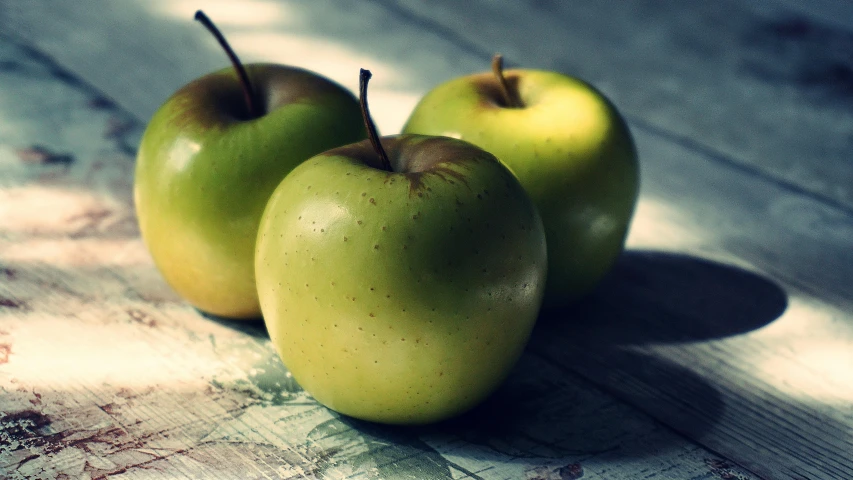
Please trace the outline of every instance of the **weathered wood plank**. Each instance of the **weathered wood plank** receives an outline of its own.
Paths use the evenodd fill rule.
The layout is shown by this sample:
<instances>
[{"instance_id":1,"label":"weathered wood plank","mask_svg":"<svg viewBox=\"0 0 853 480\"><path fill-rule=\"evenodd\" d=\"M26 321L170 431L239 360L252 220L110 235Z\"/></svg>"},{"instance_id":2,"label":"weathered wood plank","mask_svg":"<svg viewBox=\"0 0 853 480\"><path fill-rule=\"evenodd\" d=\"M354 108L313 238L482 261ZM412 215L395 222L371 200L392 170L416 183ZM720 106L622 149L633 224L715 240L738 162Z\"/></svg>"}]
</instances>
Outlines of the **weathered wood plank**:
<instances>
[{"instance_id":1,"label":"weathered wood plank","mask_svg":"<svg viewBox=\"0 0 853 480\"><path fill-rule=\"evenodd\" d=\"M631 3L591 1L467 2L463 9L454 1L422 2L379 0L341 7L338 2L253 2L249 7L211 1L123 3L121 9L105 0L63 3L34 0L27 2L0 2L0 25L55 56L74 73L98 83L99 88L144 120L178 85L224 64L222 54L204 31L186 24L195 8L206 7L245 57L309 66L353 88L358 84L352 72L363 66L374 70L377 108L384 109L381 128L396 132L410 110L404 107L431 86L452 76L486 69L489 55L501 50L511 63L533 68L555 69L587 78L607 93L634 122L660 129L678 141L685 141L717 152L741 166L800 187L811 193L853 209L853 59L853 22L845 5L793 5L786 0L764 0L760 2L644 1Z\"/></svg>"},{"instance_id":2,"label":"weathered wood plank","mask_svg":"<svg viewBox=\"0 0 853 480\"><path fill-rule=\"evenodd\" d=\"M795 194L776 184L744 175L679 146L668 145L638 129L639 146L643 162L644 194L629 240L630 251L605 287L575 311L562 312L568 324L557 322L540 334L544 342L533 348L654 415L689 437L768 478L853 478L853 318L851 300L853 217L847 212ZM716 390L721 406L708 402L708 394L694 386L693 375Z\"/></svg>"},{"instance_id":3,"label":"weathered wood plank","mask_svg":"<svg viewBox=\"0 0 853 480\"><path fill-rule=\"evenodd\" d=\"M748 474L538 355L527 355L506 385L485 406L456 421L423 429L386 428L341 418L318 405L291 380L272 348L261 324L235 323L203 317L171 293L158 276L137 234L130 197L133 159L126 145L140 133L141 124L36 52L0 38L0 198L0 477L11 478L302 478L545 479L585 478L634 479L638 474L700 479L725 475L752 478Z\"/></svg>"},{"instance_id":4,"label":"weathered wood plank","mask_svg":"<svg viewBox=\"0 0 853 480\"><path fill-rule=\"evenodd\" d=\"M633 121L659 129L679 140L718 152L742 167L761 173L853 209L853 37L853 13L845 1L824 7L828 13L848 13L829 24L816 15L818 5L791 6L791 2L645 0L628 4L621 2L543 0L507 3L482 1L466 2L464 9L451 0L426 3L406 0L377 0L432 31L452 33L453 41L483 58L478 70L486 70L488 56L500 50L514 65L559 70L589 80L608 94Z\"/></svg>"},{"instance_id":5,"label":"weathered wood plank","mask_svg":"<svg viewBox=\"0 0 853 480\"><path fill-rule=\"evenodd\" d=\"M269 61L301 66L319 72L357 92L359 68L368 68L375 74L371 83L371 109L382 132L397 133L423 91L445 78L449 72L463 70L472 57L454 58L454 49L437 35L429 34L406 38L410 24L391 18L383 7L369 2L361 2L342 8L338 2L327 0L308 2L251 2L251 9L228 2L206 0L195 2L160 0L141 2L124 2L119 9L109 0L87 0L83 2L56 2L37 0L26 4L0 1L0 31L7 31L44 51L78 77L97 86L99 90L142 120L147 121L159 105L181 85L208 72L228 65L227 58L208 32L191 20L196 9L203 8L222 30L244 61ZM384 27L376 31L371 22L377 22ZM424 72L422 65L433 65L433 69Z\"/></svg>"},{"instance_id":6,"label":"weathered wood plank","mask_svg":"<svg viewBox=\"0 0 853 480\"><path fill-rule=\"evenodd\" d=\"M580 331L561 326L536 351L641 407L692 438L770 477L843 478L850 471L851 411L851 287L850 218L848 206L834 196L838 209L812 197L825 187L812 185L807 171L768 182L768 174L743 168L744 162L777 158L755 154L759 147L826 156L825 146L845 141L846 111L816 102L823 90L805 90L729 72L734 51L704 59L674 51L664 32L683 34L718 53L692 22L717 18L712 6L701 7L701 16L679 15L674 27L661 26L665 16L654 4L639 3L606 19L621 28L602 32L602 20L580 3L567 18L581 18L576 29L559 28L572 42L544 42L509 29L492 38L486 26L533 19L529 10L509 15L475 4L479 22L452 23L457 11L438 1L430 12L414 10L418 5L385 3L391 13L369 3L342 10L336 3L319 1L308 7L282 2L265 14L263 22L247 24L238 17L223 25L236 44L259 57L308 65L354 87L349 71L365 65L390 78L373 97L390 99L376 110L384 130L392 131L400 125L419 94L436 82L480 68L496 44L517 63L542 62L536 66L563 65L597 83L631 113L641 150L644 180L641 204L630 241L631 248L708 257L723 264L706 264L693 258L628 255L606 289L586 305ZM183 81L224 63L213 42L203 42L204 32L187 35L185 22L195 5L163 10L165 3L130 5L106 21L90 18L85 7L51 6L59 17L90 26L81 32L53 16L39 14L37 1L26 12L0 18L39 19L43 26L20 21L12 27L133 108L142 118ZM805 111L806 132L824 125L832 138L826 145L820 132L802 138L774 125L792 111ZM722 20L721 35L738 31L743 19L777 18L778 8ZM726 76L720 85L735 84L734 95L715 96L721 87L706 84L710 71ZM91 55L105 49L108 38L117 51L138 52L125 57ZM721 114L751 102L762 106L730 118ZM696 98L684 98L682 80L699 83ZM653 22L643 25L632 19L636 9L647 9ZM823 171L824 178L843 179L848 172L842 160L840 170ZM184 48L195 52L192 62L208 59L204 68L182 61ZM798 50L813 51L813 38L794 42ZM780 290L785 315L772 318ZM376 30L364 18L382 18L383 28ZM469 31L482 33L482 46L467 37ZM565 60L565 44L572 45L575 61ZM728 48L743 37L721 38ZM742 287L728 290L719 286L726 281ZM709 98L720 98L721 107L707 104ZM544 24L554 25L559 9ZM682 289L694 278L693 290Z\"/></svg>"}]
</instances>

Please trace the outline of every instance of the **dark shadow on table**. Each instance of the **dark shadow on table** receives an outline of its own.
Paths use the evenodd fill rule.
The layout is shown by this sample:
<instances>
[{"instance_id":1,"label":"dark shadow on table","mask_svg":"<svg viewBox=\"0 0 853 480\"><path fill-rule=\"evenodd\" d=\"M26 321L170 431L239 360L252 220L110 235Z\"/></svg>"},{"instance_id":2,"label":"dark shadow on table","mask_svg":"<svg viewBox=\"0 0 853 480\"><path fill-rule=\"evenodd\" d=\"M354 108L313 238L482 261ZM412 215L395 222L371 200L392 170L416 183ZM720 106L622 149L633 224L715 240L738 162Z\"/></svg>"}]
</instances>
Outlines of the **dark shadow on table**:
<instances>
[{"instance_id":1,"label":"dark shadow on table","mask_svg":"<svg viewBox=\"0 0 853 480\"><path fill-rule=\"evenodd\" d=\"M527 352L505 383L485 402L466 414L434 425L419 427L386 426L339 416L318 426L310 432L309 437L315 447L332 454L318 466L318 471L333 467L339 461L347 461L357 468L374 465L380 474L392 478L401 473L417 473L418 478L454 478L454 474L471 474L466 465L516 465L517 470L505 470L505 475L519 474L521 478L580 478L588 461L594 458L597 465L663 455L668 451L686 448L684 438L628 405L633 401L620 401L574 373L535 353ZM621 362L648 364L663 376L662 382L671 378L705 398L703 407L714 419L723 409L718 393L690 372L662 360L626 353Z\"/></svg>"},{"instance_id":2,"label":"dark shadow on table","mask_svg":"<svg viewBox=\"0 0 853 480\"><path fill-rule=\"evenodd\" d=\"M504 384L485 402L466 414L431 428L473 444L486 447L500 457L563 460L566 464L592 457L618 459L658 456L671 448L683 447L683 439L647 416L637 411L633 406L646 403L651 399L648 390L627 384L618 391L588 380L573 370L537 353L527 352ZM609 367L604 373L612 380L627 378L622 367L626 365L641 365L655 373L655 381L672 382L704 399L702 409L708 421L702 425L694 423L691 430L700 433L711 427L725 408L716 389L688 370L665 360L638 353L613 351L608 354Z\"/></svg>"},{"instance_id":3,"label":"dark shadow on table","mask_svg":"<svg viewBox=\"0 0 853 480\"><path fill-rule=\"evenodd\" d=\"M667 425L695 440L714 426L725 408L719 391L687 367L631 349L649 343L703 341L745 333L768 324L784 312L788 300L783 290L767 279L742 269L690 256L648 251L629 251L622 256L613 271L594 294L569 309L543 315L524 356L503 385L481 405L460 417L427 427L391 427L340 417L318 426L310 435L318 445L325 445L331 457L317 468L331 467L344 454L358 448L365 453L349 460L377 466L385 473L420 472L429 478L452 478L451 472L463 468L448 459L487 456L495 464L528 457L531 465L548 464L555 472L583 472L583 462L593 457L600 461L656 456L685 446L685 439L651 417L661 418L648 405L660 404L668 408ZM265 341L269 338L262 320L238 321L204 315L211 320Z\"/></svg>"},{"instance_id":4,"label":"dark shadow on table","mask_svg":"<svg viewBox=\"0 0 853 480\"><path fill-rule=\"evenodd\" d=\"M510 457L575 458L602 455L618 458L660 454L672 442L682 443L683 439L644 415L637 416L636 408L660 419L658 408L666 408L667 425L691 438L699 438L716 424L725 407L720 392L688 367L631 348L650 344L706 341L746 333L767 325L787 309L787 296L782 288L763 276L738 267L691 256L656 251L629 251L621 256L612 272L592 295L568 309L543 313L527 352L505 384L485 403L462 417L442 424L438 429ZM644 438L643 442L625 442L630 438Z\"/></svg>"},{"instance_id":5,"label":"dark shadow on table","mask_svg":"<svg viewBox=\"0 0 853 480\"><path fill-rule=\"evenodd\" d=\"M756 330L778 318L787 309L787 296L782 288L767 278L741 268L687 255L643 250L626 251L617 262L612 272L592 294L575 305L562 310L545 312L541 315L537 332L588 344L612 346L701 341L723 338Z\"/></svg>"},{"instance_id":6,"label":"dark shadow on table","mask_svg":"<svg viewBox=\"0 0 853 480\"><path fill-rule=\"evenodd\" d=\"M205 318L213 322L226 327L239 331L259 340L269 340L270 337L262 317L246 319L236 319L218 316L196 309L197 312Z\"/></svg>"}]
</instances>

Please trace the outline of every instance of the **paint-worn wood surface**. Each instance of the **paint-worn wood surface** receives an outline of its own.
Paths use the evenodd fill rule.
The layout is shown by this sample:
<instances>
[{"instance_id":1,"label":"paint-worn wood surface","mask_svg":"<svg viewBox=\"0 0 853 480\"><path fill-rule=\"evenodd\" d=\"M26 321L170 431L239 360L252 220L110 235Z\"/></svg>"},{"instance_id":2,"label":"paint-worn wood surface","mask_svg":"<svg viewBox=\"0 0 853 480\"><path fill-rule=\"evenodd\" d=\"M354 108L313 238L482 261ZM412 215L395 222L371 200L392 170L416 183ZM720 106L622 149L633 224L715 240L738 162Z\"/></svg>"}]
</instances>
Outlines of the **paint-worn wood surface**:
<instances>
[{"instance_id":1,"label":"paint-worn wood surface","mask_svg":"<svg viewBox=\"0 0 853 480\"><path fill-rule=\"evenodd\" d=\"M540 355L528 354L506 387L483 408L459 420L441 426L411 430L379 427L344 419L318 405L293 382L272 349L262 324L207 319L178 299L160 280L139 238L131 206L132 143L142 125L91 88L66 75L62 68L28 48L0 39L0 105L4 128L0 140L0 221L0 276L0 470L5 478L380 478L503 478L634 478L636 472L662 473L674 470L689 479L728 474L750 476L721 458L676 435L671 430Z\"/></svg>"},{"instance_id":2,"label":"paint-worn wood surface","mask_svg":"<svg viewBox=\"0 0 853 480\"><path fill-rule=\"evenodd\" d=\"M463 13L451 2L370 1L342 8L338 2L244 2L240 9L227 2L31 2L0 1L0 471L10 478L426 478L728 478L853 479L853 213L849 186L853 180L853 61L848 55L853 29L839 4L792 11L791 2L636 2L625 10L604 2L516 2L497 9L492 2L470 2ZM569 311L542 319L526 356L505 387L486 405L460 420L422 430L388 429L343 419L318 406L293 383L271 349L262 326L205 318L181 302L160 279L138 237L130 195L134 152L145 121L170 92L188 80L225 64L221 51L189 17L202 5L248 60L264 59L308 66L354 88L358 66L374 70L373 105L383 132L397 131L420 94L442 80L481 69L498 48L514 63L584 75L605 90L627 114L640 149L643 186L628 250L609 279L591 298Z\"/></svg>"}]
</instances>

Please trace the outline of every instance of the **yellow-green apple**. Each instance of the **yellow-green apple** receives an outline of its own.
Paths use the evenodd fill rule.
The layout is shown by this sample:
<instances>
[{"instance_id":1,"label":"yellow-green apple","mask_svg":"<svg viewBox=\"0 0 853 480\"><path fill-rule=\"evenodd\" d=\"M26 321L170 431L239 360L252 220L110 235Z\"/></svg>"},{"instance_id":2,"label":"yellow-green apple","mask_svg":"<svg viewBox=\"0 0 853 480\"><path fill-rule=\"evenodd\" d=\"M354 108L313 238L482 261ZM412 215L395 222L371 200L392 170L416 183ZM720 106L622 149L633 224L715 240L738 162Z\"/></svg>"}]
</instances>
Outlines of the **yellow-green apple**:
<instances>
[{"instance_id":1,"label":"yellow-green apple","mask_svg":"<svg viewBox=\"0 0 853 480\"><path fill-rule=\"evenodd\" d=\"M545 226L548 245L549 269L545 301L545 308L565 306L591 290L610 269L623 248L638 193L638 170L636 149L628 127L614 105L600 92L584 81L555 72L532 70L503 70L500 55L493 60L493 72L460 77L437 86L422 98L405 125L403 132L433 135L448 135L468 141L494 154L512 170L538 207Z\"/></svg>"},{"instance_id":2,"label":"yellow-green apple","mask_svg":"<svg viewBox=\"0 0 853 480\"><path fill-rule=\"evenodd\" d=\"M362 106L368 126L369 140L334 149L306 161L292 171L274 192L261 219L255 259L258 290L266 326L282 361L304 389L329 408L360 419L393 424L423 424L451 417L476 405L500 384L520 356L528 340L544 295L547 260L544 230L536 208L516 178L494 156L466 142L450 138L413 135L383 137L380 142L366 112L367 71L362 71Z\"/></svg>"},{"instance_id":3,"label":"yellow-green apple","mask_svg":"<svg viewBox=\"0 0 853 480\"><path fill-rule=\"evenodd\" d=\"M320 75L297 68L268 64L254 64L242 66L215 27L199 12L196 17L210 27L230 56L235 67L215 72L191 82L174 93L156 112L145 130L138 152L134 190L135 204L142 237L163 277L183 298L202 311L220 316L236 318L258 317L260 312L254 278L254 246L261 214L273 190L296 165L316 154L366 137L358 103L352 93Z\"/></svg>"}]
</instances>

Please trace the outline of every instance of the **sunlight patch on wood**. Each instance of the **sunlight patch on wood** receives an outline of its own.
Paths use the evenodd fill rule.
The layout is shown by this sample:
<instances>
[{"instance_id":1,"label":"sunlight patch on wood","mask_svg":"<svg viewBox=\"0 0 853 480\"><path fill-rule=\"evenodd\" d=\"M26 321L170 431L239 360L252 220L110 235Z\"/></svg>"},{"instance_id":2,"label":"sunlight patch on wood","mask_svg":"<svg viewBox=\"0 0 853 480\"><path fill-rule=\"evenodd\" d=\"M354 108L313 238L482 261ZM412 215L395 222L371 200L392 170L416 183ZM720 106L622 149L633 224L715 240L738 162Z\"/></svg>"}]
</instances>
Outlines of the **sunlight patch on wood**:
<instances>
[{"instance_id":1,"label":"sunlight patch on wood","mask_svg":"<svg viewBox=\"0 0 853 480\"><path fill-rule=\"evenodd\" d=\"M789 300L788 310L782 318L764 328L760 333L762 340L783 343L786 348L777 354L756 359L754 364L759 365L760 377L775 387L796 398L847 407L853 404L853 352L850 348L850 343L853 339L853 323L848 315L828 309L826 305L816 305L807 299L795 297ZM761 352L748 352L753 354Z\"/></svg>"},{"instance_id":2,"label":"sunlight patch on wood","mask_svg":"<svg viewBox=\"0 0 853 480\"><path fill-rule=\"evenodd\" d=\"M201 8L219 27L230 26L253 27L272 26L281 27L286 25L299 23L300 19L296 12L281 2L250 0L235 1L231 0L161 0L151 3L152 9L179 19L192 19L195 12Z\"/></svg>"},{"instance_id":3,"label":"sunlight patch on wood","mask_svg":"<svg viewBox=\"0 0 853 480\"><path fill-rule=\"evenodd\" d=\"M681 251L707 243L712 243L712 239L708 239L708 233L699 227L693 219L679 210L675 205L655 197L641 196L638 201L637 208L634 218L630 226L628 238L626 243L628 248L642 249L647 248L674 251Z\"/></svg>"},{"instance_id":4,"label":"sunlight patch on wood","mask_svg":"<svg viewBox=\"0 0 853 480\"><path fill-rule=\"evenodd\" d=\"M803 366L803 376L797 380L803 384L820 379L820 383L828 384L826 394L821 396L826 400L835 399L841 404L849 407L853 400L853 352L850 348L849 343L835 340L826 340L804 345L799 349L798 357Z\"/></svg>"},{"instance_id":5,"label":"sunlight patch on wood","mask_svg":"<svg viewBox=\"0 0 853 480\"><path fill-rule=\"evenodd\" d=\"M99 267L152 265L149 253L138 238L106 239L93 237L76 239L60 238L36 238L4 245L0 244L0 252L5 262L22 264L43 263L59 268L74 267Z\"/></svg>"},{"instance_id":6,"label":"sunlight patch on wood","mask_svg":"<svg viewBox=\"0 0 853 480\"><path fill-rule=\"evenodd\" d=\"M104 197L89 190L52 187L31 184L23 186L0 189L0 232L10 233L15 232L37 234L60 233L71 233L85 226L83 223L95 221L99 222L108 221L111 214L105 207Z\"/></svg>"},{"instance_id":7,"label":"sunlight patch on wood","mask_svg":"<svg viewBox=\"0 0 853 480\"><path fill-rule=\"evenodd\" d=\"M422 92L399 90L394 86L405 84L408 80L399 69L392 64L359 50L356 46L347 45L318 36L307 35L303 33L293 34L261 30L248 32L236 32L229 34L230 42L246 61L264 61L299 66L328 77L340 83L352 92L358 92L358 72L363 68L370 70L374 75L370 85L369 99L371 112L383 135L398 133L421 96Z\"/></svg>"},{"instance_id":8,"label":"sunlight patch on wood","mask_svg":"<svg viewBox=\"0 0 853 480\"><path fill-rule=\"evenodd\" d=\"M95 386L106 385L131 387L171 384L173 388L183 384L190 388L196 388L222 369L221 364L200 350L189 352L185 343L162 336L155 342L147 335L141 335L135 320L117 321L114 313L100 310L101 323L98 327L81 329L80 322L58 317L33 315L25 319L29 327L13 330L14 343L12 352L0 378L0 383L6 384L12 381L50 389L75 388L81 384Z\"/></svg>"}]
</instances>

